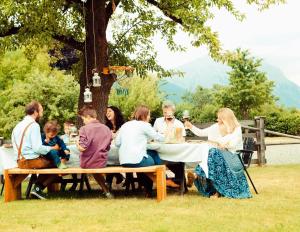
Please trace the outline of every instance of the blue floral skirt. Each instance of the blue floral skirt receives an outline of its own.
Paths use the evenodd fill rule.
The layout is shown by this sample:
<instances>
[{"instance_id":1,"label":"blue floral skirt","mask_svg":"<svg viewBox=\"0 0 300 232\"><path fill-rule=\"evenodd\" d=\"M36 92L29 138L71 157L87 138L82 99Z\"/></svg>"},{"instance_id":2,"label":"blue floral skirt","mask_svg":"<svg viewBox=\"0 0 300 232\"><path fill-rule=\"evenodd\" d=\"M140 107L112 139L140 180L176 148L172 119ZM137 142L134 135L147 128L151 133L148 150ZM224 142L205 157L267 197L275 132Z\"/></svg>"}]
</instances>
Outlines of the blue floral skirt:
<instances>
[{"instance_id":1,"label":"blue floral skirt","mask_svg":"<svg viewBox=\"0 0 300 232\"><path fill-rule=\"evenodd\" d=\"M216 148L212 148L209 150L208 161L208 179L202 169L198 164L195 169L197 176L194 183L198 190L201 195L208 197L212 195L218 191L222 196L230 198L248 198L252 197L249 188L247 180L244 174L243 167L237 155L232 153L228 151L221 150Z\"/></svg>"}]
</instances>

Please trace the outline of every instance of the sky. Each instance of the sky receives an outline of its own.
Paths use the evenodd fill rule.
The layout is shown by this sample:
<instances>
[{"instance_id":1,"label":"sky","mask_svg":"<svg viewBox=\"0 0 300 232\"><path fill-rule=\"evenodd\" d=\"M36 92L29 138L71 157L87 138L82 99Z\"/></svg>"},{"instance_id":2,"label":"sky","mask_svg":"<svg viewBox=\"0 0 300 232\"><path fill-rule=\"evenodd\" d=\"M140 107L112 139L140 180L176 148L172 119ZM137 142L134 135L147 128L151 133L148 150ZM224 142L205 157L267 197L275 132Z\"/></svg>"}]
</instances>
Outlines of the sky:
<instances>
[{"instance_id":1,"label":"sky","mask_svg":"<svg viewBox=\"0 0 300 232\"><path fill-rule=\"evenodd\" d=\"M235 0L238 4L240 11L246 14L246 19L241 22L237 20L231 15L224 10L216 11L215 18L211 23L212 29L218 32L223 48L227 50L233 50L237 48L248 49L254 57L261 58L270 64L281 69L287 78L300 86L300 26L298 25L300 21L300 0L287 0L287 4L273 5L269 9L262 12L258 11L255 7L247 5L243 1ZM176 53L169 51L165 44L158 40L155 42L158 53L158 61L164 68L173 68L192 61L196 59L208 55L206 47L195 48L190 45L188 36L181 32L175 37L177 42L186 46L188 51L182 53L178 52Z\"/></svg>"}]
</instances>

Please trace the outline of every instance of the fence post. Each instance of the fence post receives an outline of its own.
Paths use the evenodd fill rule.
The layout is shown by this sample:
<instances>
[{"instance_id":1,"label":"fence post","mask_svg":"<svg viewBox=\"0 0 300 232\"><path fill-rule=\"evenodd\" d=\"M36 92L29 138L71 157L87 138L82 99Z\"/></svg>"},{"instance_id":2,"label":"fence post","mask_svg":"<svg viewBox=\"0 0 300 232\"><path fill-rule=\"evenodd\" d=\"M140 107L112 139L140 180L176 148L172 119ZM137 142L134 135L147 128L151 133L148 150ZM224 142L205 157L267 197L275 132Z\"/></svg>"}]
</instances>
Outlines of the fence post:
<instances>
[{"instance_id":1,"label":"fence post","mask_svg":"<svg viewBox=\"0 0 300 232\"><path fill-rule=\"evenodd\" d=\"M265 125L265 117L263 116L256 116L255 119L255 127L259 129L260 130L256 132L257 145L258 143L257 151L258 165L261 166L265 164L266 164L265 153L266 148L265 141L265 131L264 133Z\"/></svg>"}]
</instances>

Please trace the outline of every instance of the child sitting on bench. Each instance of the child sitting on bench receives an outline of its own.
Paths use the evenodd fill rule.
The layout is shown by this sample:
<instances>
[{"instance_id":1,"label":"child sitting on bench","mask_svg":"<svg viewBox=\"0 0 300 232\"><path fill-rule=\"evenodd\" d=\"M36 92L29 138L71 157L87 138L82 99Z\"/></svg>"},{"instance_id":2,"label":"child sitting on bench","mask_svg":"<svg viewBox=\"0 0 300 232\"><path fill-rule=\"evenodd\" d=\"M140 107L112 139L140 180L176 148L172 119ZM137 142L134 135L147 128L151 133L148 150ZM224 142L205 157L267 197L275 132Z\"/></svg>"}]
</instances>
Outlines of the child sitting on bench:
<instances>
[{"instance_id":1,"label":"child sitting on bench","mask_svg":"<svg viewBox=\"0 0 300 232\"><path fill-rule=\"evenodd\" d=\"M63 169L68 168L66 164L65 164L69 159L70 155L70 151L66 146L66 145L62 139L57 135L60 127L59 126L56 121L49 121L45 124L44 128L44 132L41 136L43 145L48 146L55 146L56 148L55 150L51 150L51 151L47 153L45 157L53 161L54 165L61 169Z\"/></svg>"}]
</instances>

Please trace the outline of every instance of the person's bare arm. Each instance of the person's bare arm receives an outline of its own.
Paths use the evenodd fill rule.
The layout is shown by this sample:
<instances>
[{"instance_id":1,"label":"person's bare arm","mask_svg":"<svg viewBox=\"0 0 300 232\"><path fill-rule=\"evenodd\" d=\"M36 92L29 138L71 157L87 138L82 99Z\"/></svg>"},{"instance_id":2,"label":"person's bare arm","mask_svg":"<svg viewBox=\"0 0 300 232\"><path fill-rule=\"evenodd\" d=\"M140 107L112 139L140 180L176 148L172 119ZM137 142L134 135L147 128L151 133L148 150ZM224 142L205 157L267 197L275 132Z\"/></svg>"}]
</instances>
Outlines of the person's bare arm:
<instances>
[{"instance_id":1,"label":"person's bare arm","mask_svg":"<svg viewBox=\"0 0 300 232\"><path fill-rule=\"evenodd\" d=\"M79 151L82 152L86 150L86 149L81 146L80 145L78 140L76 143L76 144Z\"/></svg>"}]
</instances>

